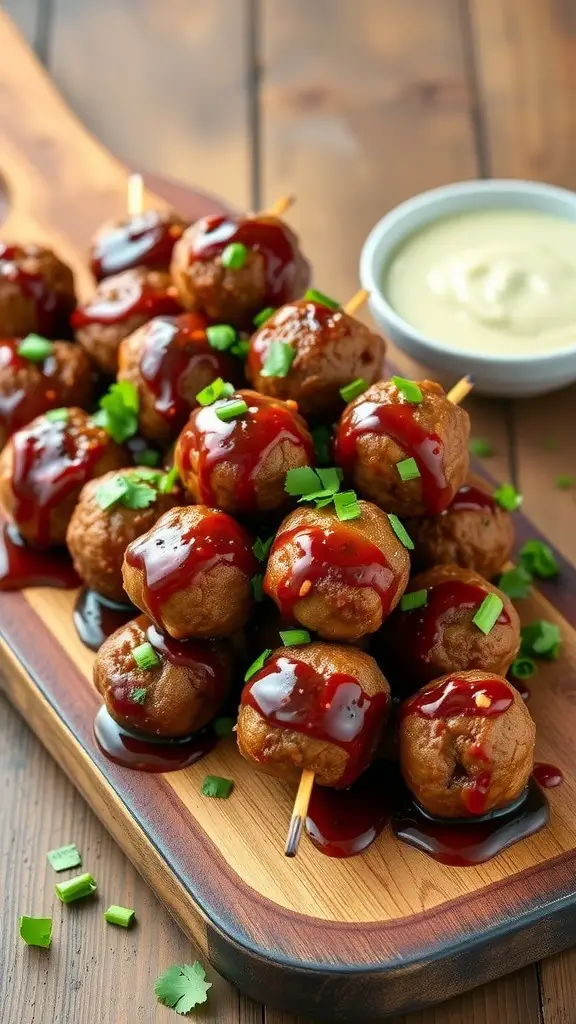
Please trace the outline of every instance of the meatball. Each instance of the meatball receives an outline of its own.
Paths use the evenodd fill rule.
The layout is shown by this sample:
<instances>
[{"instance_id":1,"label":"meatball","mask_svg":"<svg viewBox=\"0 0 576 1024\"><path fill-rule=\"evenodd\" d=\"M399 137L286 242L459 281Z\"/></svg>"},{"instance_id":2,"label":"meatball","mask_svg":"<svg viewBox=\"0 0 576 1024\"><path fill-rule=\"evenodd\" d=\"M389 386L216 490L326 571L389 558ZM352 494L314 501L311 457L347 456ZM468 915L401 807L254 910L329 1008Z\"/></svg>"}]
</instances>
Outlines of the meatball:
<instances>
[{"instance_id":1,"label":"meatball","mask_svg":"<svg viewBox=\"0 0 576 1024\"><path fill-rule=\"evenodd\" d=\"M56 256L51 250L35 244L13 245L0 244L0 337L22 337L34 331L47 338L70 338L69 318L76 304L72 270Z\"/></svg>"},{"instance_id":2,"label":"meatball","mask_svg":"<svg viewBox=\"0 0 576 1024\"><path fill-rule=\"evenodd\" d=\"M144 467L132 467L122 470L115 470L88 482L82 489L67 530L66 540L77 573L87 586L112 601L125 602L126 596L123 586L122 563L125 550L130 543L152 527L161 515L181 502L181 495L175 491L171 493L161 493L158 488L164 474Z\"/></svg>"},{"instance_id":3,"label":"meatball","mask_svg":"<svg viewBox=\"0 0 576 1024\"><path fill-rule=\"evenodd\" d=\"M455 564L472 569L487 578L492 578L500 572L510 557L514 542L514 528L511 515L492 498L492 488L484 479L474 474L469 474L465 484L460 487L450 505L440 515L432 517L415 517L407 521L406 527L415 545L412 565L419 570L442 564Z\"/></svg>"},{"instance_id":4,"label":"meatball","mask_svg":"<svg viewBox=\"0 0 576 1024\"><path fill-rule=\"evenodd\" d=\"M111 376L116 376L118 362L118 348L122 339L156 316L176 315L182 311L170 278L167 273L138 268L101 280L92 298L76 309L70 319L77 340L102 372Z\"/></svg>"},{"instance_id":5,"label":"meatball","mask_svg":"<svg viewBox=\"0 0 576 1024\"><path fill-rule=\"evenodd\" d=\"M297 781L303 768L315 772L315 781L324 786L347 789L367 767L375 754L389 710L390 693L388 684L373 658L364 652L352 647L316 642L310 644L276 650L260 670L250 679L243 690L237 726L237 740L241 755L267 773Z\"/></svg>"},{"instance_id":6,"label":"meatball","mask_svg":"<svg viewBox=\"0 0 576 1024\"><path fill-rule=\"evenodd\" d=\"M401 706L399 734L400 760L403 776L413 795L426 812L437 817L454 819L484 814L508 805L523 793L533 768L535 725L520 695L503 677L485 671L476 670L447 675L428 684Z\"/></svg>"},{"instance_id":7,"label":"meatball","mask_svg":"<svg viewBox=\"0 0 576 1024\"><path fill-rule=\"evenodd\" d=\"M306 424L293 405L248 391L239 391L230 397L195 410L177 440L174 459L183 484L194 500L237 514L256 514L285 508L290 499L285 489L287 470L308 465L314 460L313 442ZM233 402L243 400L248 407L245 412L230 419L219 418Z\"/></svg>"},{"instance_id":8,"label":"meatball","mask_svg":"<svg viewBox=\"0 0 576 1024\"><path fill-rule=\"evenodd\" d=\"M305 417L317 419L335 419L345 406L339 390L360 378L369 385L378 380L383 372L385 344L381 337L341 309L335 309L316 301L302 299L279 308L252 337L247 362L247 374L254 387L260 392L278 398L295 400ZM289 350L288 367L281 361L274 365L274 357L280 344Z\"/></svg>"},{"instance_id":9,"label":"meatball","mask_svg":"<svg viewBox=\"0 0 576 1024\"><path fill-rule=\"evenodd\" d=\"M119 349L119 366L118 379L131 381L138 390L140 411L139 416L140 433L154 441L167 442L173 439L186 422L190 413L197 405L196 395L218 377L227 381L233 378L237 372L234 359L224 351L218 351L209 344L206 333L207 321L201 314L188 313L175 317L156 317L122 340Z\"/></svg>"},{"instance_id":10,"label":"meatball","mask_svg":"<svg viewBox=\"0 0 576 1024\"><path fill-rule=\"evenodd\" d=\"M496 587L473 571L450 565L440 565L414 577L410 582L403 604L414 602L414 606L403 611L401 606L388 621L378 639L379 658L392 679L405 692L411 692L419 686L449 671L482 670L505 675L518 652L520 645L520 624L518 615L509 598ZM490 631L485 634L473 620L484 600L492 593L502 601L502 609ZM416 601L410 597L417 593Z\"/></svg>"},{"instance_id":11,"label":"meatball","mask_svg":"<svg viewBox=\"0 0 576 1024\"><path fill-rule=\"evenodd\" d=\"M0 342L0 449L14 431L24 426L37 416L51 409L70 405L72 401L83 407L90 402L93 386L92 367L84 351L76 345L62 341L54 342L49 354L39 363L19 354L20 340L3 338Z\"/></svg>"},{"instance_id":12,"label":"meatball","mask_svg":"<svg viewBox=\"0 0 576 1024\"><path fill-rule=\"evenodd\" d=\"M9 519L13 521L21 535L29 544L42 548L64 544L68 525L82 487L88 480L125 465L128 460L126 451L113 441L105 430L92 422L84 410L73 407L41 415L13 434L0 456L0 503Z\"/></svg>"},{"instance_id":13,"label":"meatball","mask_svg":"<svg viewBox=\"0 0 576 1024\"><path fill-rule=\"evenodd\" d=\"M407 584L410 566L408 553L396 536L386 515L374 505L361 500L359 518L343 521L329 508L300 507L284 519L271 549L264 581L264 590L275 602L286 620L294 619L326 639L353 641L376 631L397 604Z\"/></svg>"},{"instance_id":14,"label":"meatball","mask_svg":"<svg viewBox=\"0 0 576 1024\"><path fill-rule=\"evenodd\" d=\"M174 249L171 269L182 305L187 309L204 313L214 321L228 323L239 328L251 329L255 315L265 308L281 305L303 294L310 281L310 266L300 251L297 237L289 227L276 217L264 215L242 216L229 214L225 216L213 215L201 219L186 230Z\"/></svg>"},{"instance_id":15,"label":"meatball","mask_svg":"<svg viewBox=\"0 0 576 1024\"><path fill-rule=\"evenodd\" d=\"M359 492L388 512L403 516L438 515L448 506L465 480L468 469L468 439L470 423L467 411L449 402L441 385L426 380L416 385L415 401L410 400L394 379L376 383L347 406L337 426L335 438L335 457Z\"/></svg>"},{"instance_id":16,"label":"meatball","mask_svg":"<svg viewBox=\"0 0 576 1024\"><path fill-rule=\"evenodd\" d=\"M169 272L174 245L181 236L189 223L174 212L150 209L126 217L118 221L105 223L94 236L90 252L90 267L97 280L137 267L144 267L150 270Z\"/></svg>"},{"instance_id":17,"label":"meatball","mask_svg":"<svg viewBox=\"0 0 576 1024\"><path fill-rule=\"evenodd\" d=\"M162 635L145 616L140 616L118 630L105 640L97 654L93 670L94 684L102 696L110 716L125 728L165 737L184 737L204 727L219 711L229 691L233 669L232 650L226 641L176 641ZM133 652L144 644L150 644L158 661L147 668L139 667Z\"/></svg>"},{"instance_id":18,"label":"meatball","mask_svg":"<svg viewBox=\"0 0 576 1024\"><path fill-rule=\"evenodd\" d=\"M149 531L131 543L126 550L122 569L125 590L133 604L148 615L159 628L175 638L225 636L241 629L247 622L253 607L251 578L258 571L250 537L231 517L220 511L199 506L173 508L164 514Z\"/></svg>"}]
</instances>

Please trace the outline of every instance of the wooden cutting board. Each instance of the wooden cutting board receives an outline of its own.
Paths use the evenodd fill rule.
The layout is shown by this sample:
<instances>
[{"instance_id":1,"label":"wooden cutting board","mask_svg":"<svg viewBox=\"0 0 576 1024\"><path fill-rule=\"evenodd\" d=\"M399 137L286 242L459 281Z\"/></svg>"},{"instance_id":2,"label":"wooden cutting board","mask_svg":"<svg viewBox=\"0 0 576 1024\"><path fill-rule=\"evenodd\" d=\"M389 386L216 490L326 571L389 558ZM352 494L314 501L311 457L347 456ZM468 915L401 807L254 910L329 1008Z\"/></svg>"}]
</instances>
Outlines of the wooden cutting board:
<instances>
[{"instance_id":1,"label":"wooden cutting board","mask_svg":"<svg viewBox=\"0 0 576 1024\"><path fill-rule=\"evenodd\" d=\"M560 558L561 576L520 605L523 622L544 617L560 623L564 639L560 660L542 665L533 683L530 707L538 726L537 759L557 763L565 773L565 784L550 793L551 823L544 831L478 868L458 869L439 865L385 833L364 856L342 861L325 858L304 839L297 859L287 861L281 851L294 792L285 783L258 775L238 756L233 739L224 740L197 766L167 776L153 776L125 770L104 759L93 741L92 723L99 701L90 681L93 655L79 643L70 620L75 594L36 588L20 594L0 594L0 684L159 896L222 974L260 1001L318 1018L330 1007L333 1019L354 1021L436 1002L571 944L576 940L575 888L576 702L572 692L576 661L576 572ZM0 149L2 237L46 241L74 266L81 294L91 288L84 262L87 239L102 220L123 210L127 173L76 121L30 56L21 49L10 73L13 89L0 93L0 125L11 125ZM229 801L210 801L200 796L200 782L207 772L235 779L235 789ZM223 208L217 201L201 194L188 194L184 211L192 217ZM538 533L519 516L520 540ZM162 202L149 192L147 202Z\"/></svg>"}]
</instances>

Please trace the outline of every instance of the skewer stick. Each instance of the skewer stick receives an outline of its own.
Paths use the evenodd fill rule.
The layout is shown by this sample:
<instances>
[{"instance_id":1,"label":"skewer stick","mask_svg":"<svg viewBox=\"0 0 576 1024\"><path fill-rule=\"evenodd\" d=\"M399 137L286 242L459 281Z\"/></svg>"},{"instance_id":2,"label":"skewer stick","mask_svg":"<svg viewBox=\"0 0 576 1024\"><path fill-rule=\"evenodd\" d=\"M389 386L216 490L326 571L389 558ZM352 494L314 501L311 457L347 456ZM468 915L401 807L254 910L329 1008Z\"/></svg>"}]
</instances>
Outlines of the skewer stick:
<instances>
[{"instance_id":1,"label":"skewer stick","mask_svg":"<svg viewBox=\"0 0 576 1024\"><path fill-rule=\"evenodd\" d=\"M268 216L277 217L281 217L295 202L295 195L287 195L282 197L281 197L266 211L265 211Z\"/></svg>"},{"instance_id":2,"label":"skewer stick","mask_svg":"<svg viewBox=\"0 0 576 1024\"><path fill-rule=\"evenodd\" d=\"M345 313L349 315L354 315L366 302L370 294L368 290L362 288L357 291L342 307Z\"/></svg>"},{"instance_id":3,"label":"skewer stick","mask_svg":"<svg viewBox=\"0 0 576 1024\"><path fill-rule=\"evenodd\" d=\"M129 216L135 216L142 213L144 204L143 193L143 179L141 174L137 173L133 173L129 175L127 186L127 209Z\"/></svg>"},{"instance_id":4,"label":"skewer stick","mask_svg":"<svg viewBox=\"0 0 576 1024\"><path fill-rule=\"evenodd\" d=\"M292 813L284 854L288 857L294 857L297 852L307 814L315 777L315 773L309 769L303 769Z\"/></svg>"},{"instance_id":5,"label":"skewer stick","mask_svg":"<svg viewBox=\"0 0 576 1024\"><path fill-rule=\"evenodd\" d=\"M467 375L457 382L447 394L447 399L451 402L456 405L460 404L473 388L474 384L473 378L469 375Z\"/></svg>"}]
</instances>

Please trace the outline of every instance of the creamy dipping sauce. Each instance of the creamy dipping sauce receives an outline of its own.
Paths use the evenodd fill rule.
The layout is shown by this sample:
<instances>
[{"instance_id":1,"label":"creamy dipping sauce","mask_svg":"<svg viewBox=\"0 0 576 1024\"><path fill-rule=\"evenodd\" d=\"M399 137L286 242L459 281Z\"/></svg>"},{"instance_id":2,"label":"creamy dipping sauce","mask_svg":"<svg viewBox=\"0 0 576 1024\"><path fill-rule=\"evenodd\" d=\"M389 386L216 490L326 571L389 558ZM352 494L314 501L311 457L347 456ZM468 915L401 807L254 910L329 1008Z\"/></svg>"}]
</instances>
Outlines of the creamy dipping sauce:
<instances>
[{"instance_id":1,"label":"creamy dipping sauce","mask_svg":"<svg viewBox=\"0 0 576 1024\"><path fill-rule=\"evenodd\" d=\"M534 353L566 347L576 342L576 223L533 210L494 208L463 213L435 221L412 235L396 250L384 272L383 290L392 308L410 324L429 336L465 349L506 354Z\"/></svg>"}]
</instances>

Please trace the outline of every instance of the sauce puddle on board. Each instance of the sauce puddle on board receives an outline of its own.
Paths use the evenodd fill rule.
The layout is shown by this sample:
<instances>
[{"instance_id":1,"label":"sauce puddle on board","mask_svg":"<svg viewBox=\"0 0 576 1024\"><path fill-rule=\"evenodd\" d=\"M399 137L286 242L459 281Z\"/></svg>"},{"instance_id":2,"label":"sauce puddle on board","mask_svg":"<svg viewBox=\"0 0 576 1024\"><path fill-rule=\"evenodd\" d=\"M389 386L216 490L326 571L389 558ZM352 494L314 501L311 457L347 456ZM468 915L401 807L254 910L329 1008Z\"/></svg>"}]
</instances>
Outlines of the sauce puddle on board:
<instances>
[{"instance_id":1,"label":"sauce puddle on board","mask_svg":"<svg viewBox=\"0 0 576 1024\"><path fill-rule=\"evenodd\" d=\"M113 720L103 704L95 716L94 733L96 741L102 753L115 763L135 770L156 773L163 773L182 769L195 763L212 750L218 740L216 734L208 727L195 735L181 739L168 740L143 734L137 735L126 730Z\"/></svg>"},{"instance_id":2,"label":"sauce puddle on board","mask_svg":"<svg viewBox=\"0 0 576 1024\"><path fill-rule=\"evenodd\" d=\"M73 622L80 639L91 650L98 651L103 642L114 632L139 614L138 610L130 604L119 604L108 599L89 588L84 587L78 595L73 612Z\"/></svg>"},{"instance_id":3,"label":"sauce puddle on board","mask_svg":"<svg viewBox=\"0 0 576 1024\"><path fill-rule=\"evenodd\" d=\"M80 580L74 569L68 552L64 549L56 549L39 550L28 546L12 524L4 522L0 528L0 591L13 591L31 587L53 587L61 589L72 589L80 585Z\"/></svg>"}]
</instances>

